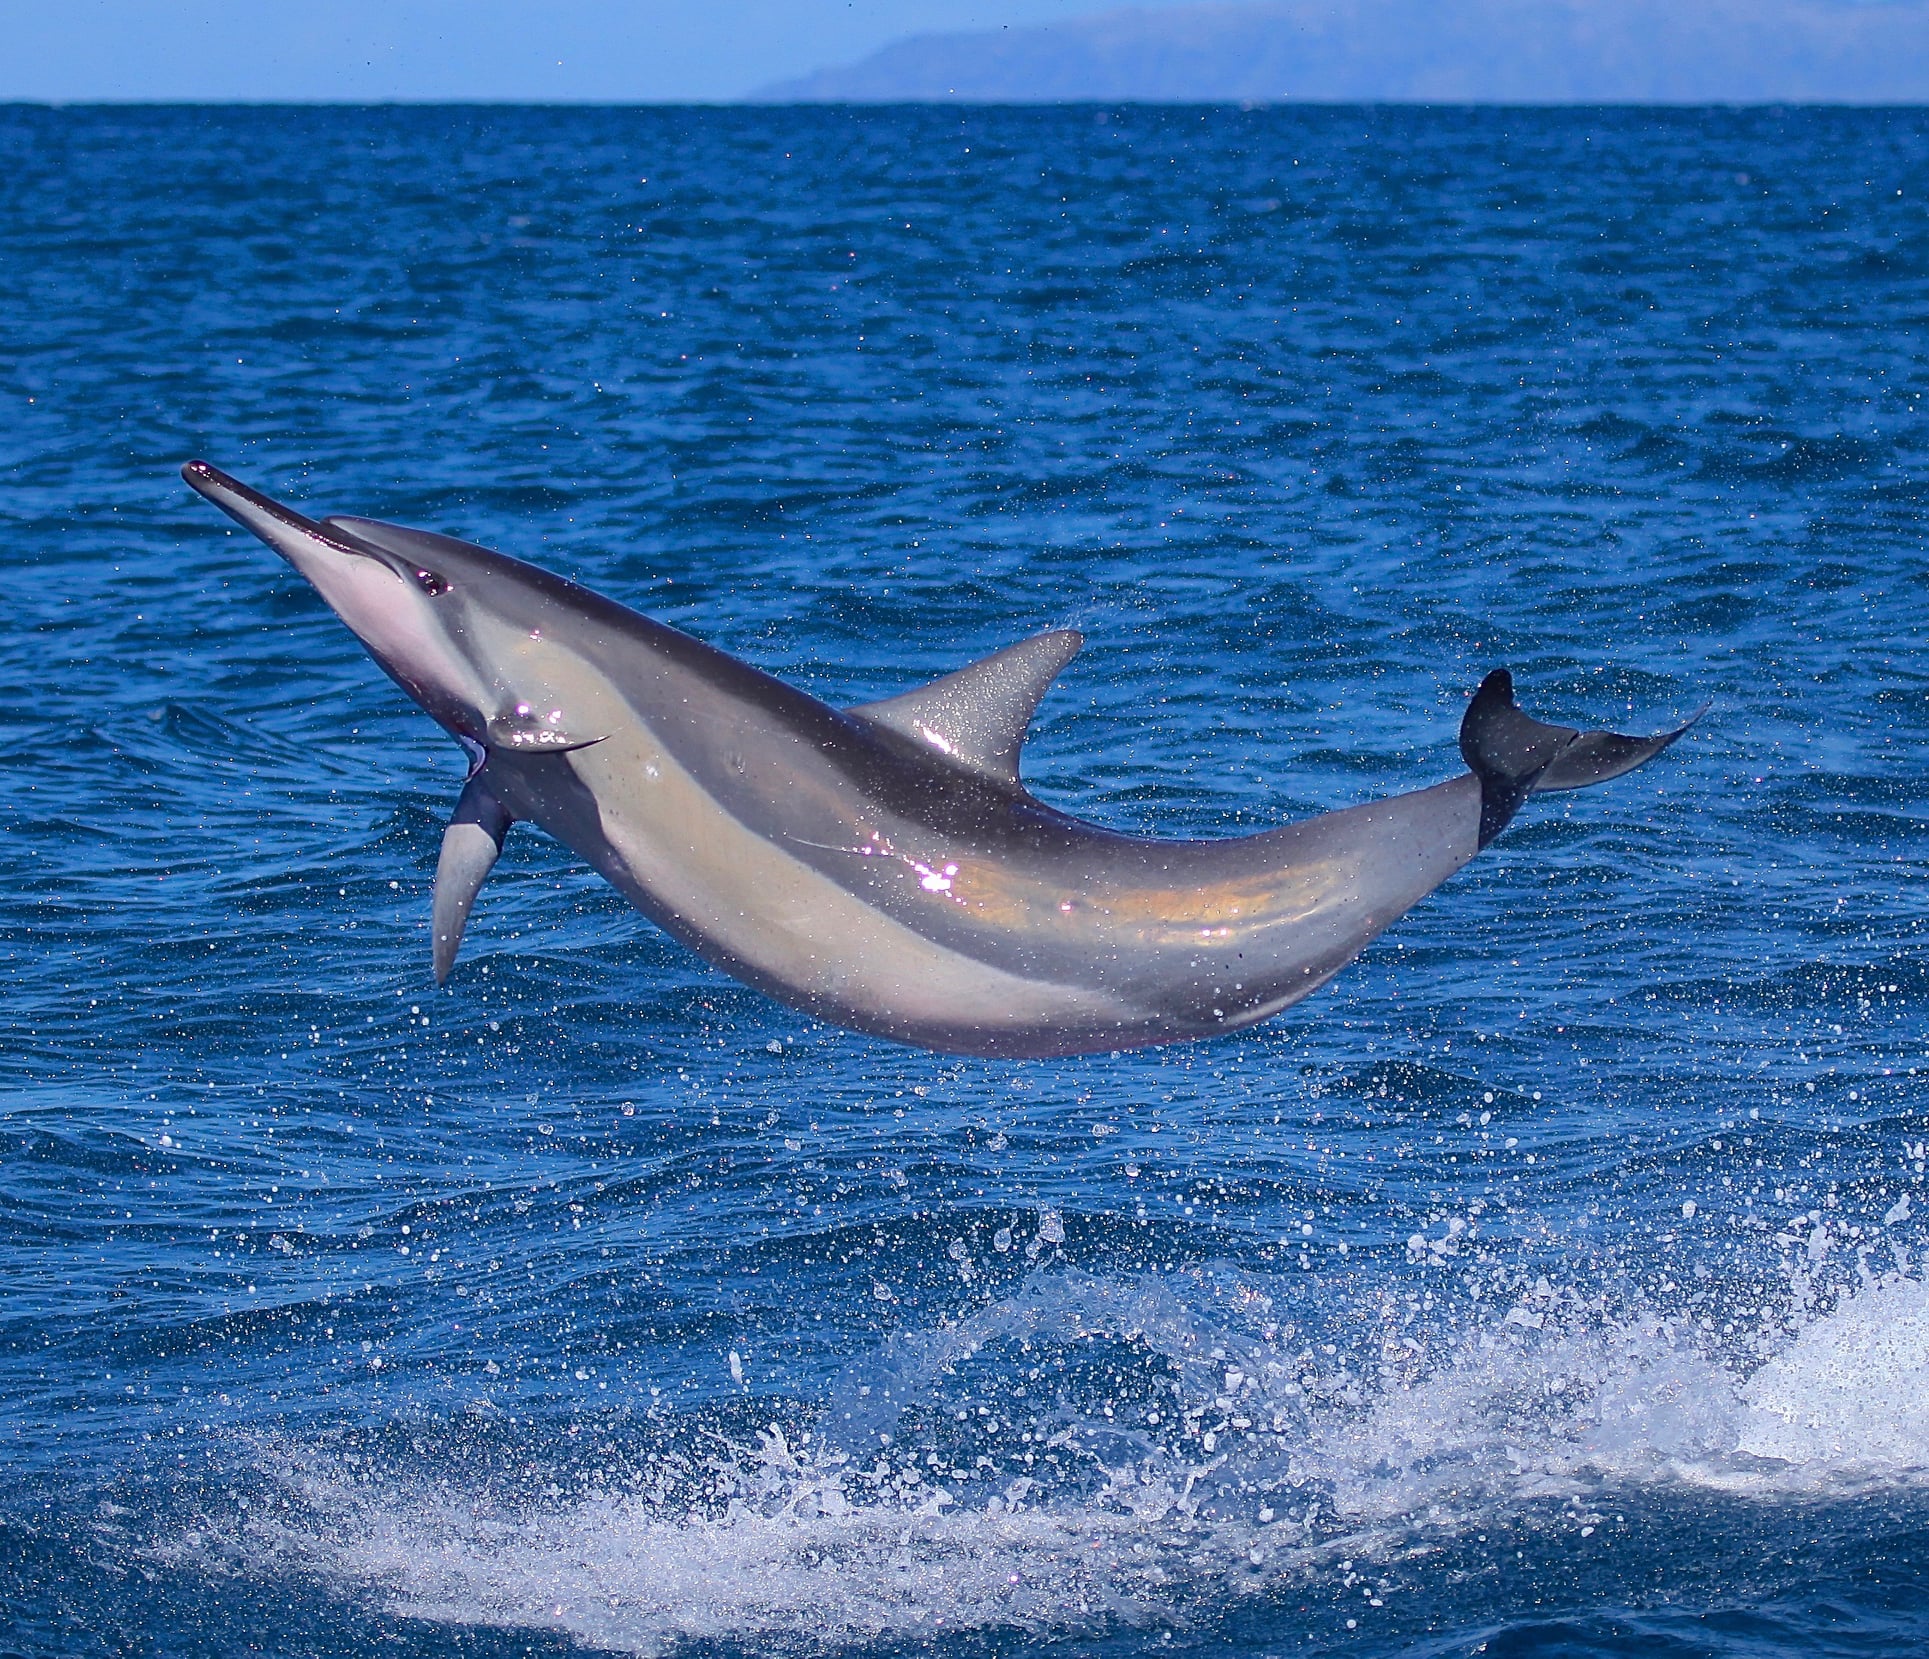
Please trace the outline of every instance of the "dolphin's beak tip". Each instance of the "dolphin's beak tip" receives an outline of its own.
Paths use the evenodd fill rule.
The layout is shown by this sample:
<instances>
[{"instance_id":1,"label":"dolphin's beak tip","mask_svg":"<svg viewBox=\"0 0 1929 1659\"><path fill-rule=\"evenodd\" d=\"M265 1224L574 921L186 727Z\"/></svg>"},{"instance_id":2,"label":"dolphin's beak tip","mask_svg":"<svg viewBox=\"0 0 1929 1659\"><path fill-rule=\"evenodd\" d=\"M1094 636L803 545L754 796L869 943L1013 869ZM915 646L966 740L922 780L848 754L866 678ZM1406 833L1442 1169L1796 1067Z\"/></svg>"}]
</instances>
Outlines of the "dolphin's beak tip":
<instances>
[{"instance_id":1,"label":"dolphin's beak tip","mask_svg":"<svg viewBox=\"0 0 1929 1659\"><path fill-rule=\"evenodd\" d=\"M206 461L197 458L188 461L180 467L181 478L192 488L204 495L233 482L226 475Z\"/></svg>"}]
</instances>

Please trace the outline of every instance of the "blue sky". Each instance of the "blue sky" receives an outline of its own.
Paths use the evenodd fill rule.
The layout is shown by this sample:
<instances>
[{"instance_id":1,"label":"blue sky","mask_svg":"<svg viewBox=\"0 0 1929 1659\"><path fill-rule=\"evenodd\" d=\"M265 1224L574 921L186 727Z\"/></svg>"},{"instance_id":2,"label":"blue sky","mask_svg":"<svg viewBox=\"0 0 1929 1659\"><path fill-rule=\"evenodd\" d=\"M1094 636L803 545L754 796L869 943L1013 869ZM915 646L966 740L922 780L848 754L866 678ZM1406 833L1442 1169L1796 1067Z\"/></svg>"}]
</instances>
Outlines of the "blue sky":
<instances>
[{"instance_id":1,"label":"blue sky","mask_svg":"<svg viewBox=\"0 0 1929 1659\"><path fill-rule=\"evenodd\" d=\"M907 33L1041 23L1107 9L1115 0L479 0L7 0L0 8L0 100L185 99L247 100L528 99L648 101L727 99L770 81L850 60Z\"/></svg>"}]
</instances>

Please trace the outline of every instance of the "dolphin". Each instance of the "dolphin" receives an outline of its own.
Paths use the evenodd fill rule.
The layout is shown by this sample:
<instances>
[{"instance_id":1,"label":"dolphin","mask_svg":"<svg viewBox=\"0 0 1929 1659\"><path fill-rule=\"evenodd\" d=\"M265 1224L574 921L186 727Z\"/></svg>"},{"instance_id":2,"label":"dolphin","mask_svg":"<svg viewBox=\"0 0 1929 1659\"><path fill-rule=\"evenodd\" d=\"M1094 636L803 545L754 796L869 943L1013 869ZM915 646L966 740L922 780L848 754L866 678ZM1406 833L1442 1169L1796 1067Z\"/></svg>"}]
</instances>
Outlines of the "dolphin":
<instances>
[{"instance_id":1,"label":"dolphin","mask_svg":"<svg viewBox=\"0 0 1929 1659\"><path fill-rule=\"evenodd\" d=\"M513 823L533 822L582 858L655 923L736 978L822 1020L943 1053L1024 1058L1111 1051L1224 1034L1266 1019L1313 992L1503 831L1530 794L1599 784L1650 761L1694 723L1647 738L1543 725L1517 709L1508 671L1489 673L1470 702L1459 735L1467 771L1441 784L1241 838L1181 842L1121 834L1078 820L1037 800L1020 782L1020 749L1039 700L1084 642L1075 630L1045 632L900 696L840 711L694 638L535 566L446 536L352 516L312 520L197 460L182 468L187 483L294 565L397 683L467 752L468 773L442 841L432 904L432 970L446 984L473 904Z\"/></svg>"}]
</instances>

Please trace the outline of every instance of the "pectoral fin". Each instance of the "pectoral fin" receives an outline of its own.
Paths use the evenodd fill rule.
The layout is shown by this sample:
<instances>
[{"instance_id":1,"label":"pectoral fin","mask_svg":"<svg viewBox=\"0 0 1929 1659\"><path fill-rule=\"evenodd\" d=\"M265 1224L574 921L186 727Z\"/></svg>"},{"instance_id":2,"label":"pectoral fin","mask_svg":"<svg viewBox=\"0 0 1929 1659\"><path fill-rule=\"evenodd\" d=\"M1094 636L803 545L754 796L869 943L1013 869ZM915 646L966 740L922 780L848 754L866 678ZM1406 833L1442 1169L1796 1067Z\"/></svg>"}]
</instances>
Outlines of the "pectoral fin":
<instances>
[{"instance_id":1,"label":"pectoral fin","mask_svg":"<svg viewBox=\"0 0 1929 1659\"><path fill-rule=\"evenodd\" d=\"M479 890L496 861L512 819L490 790L485 773L479 772L465 784L443 838L435 880L432 914L433 970L438 985L446 983L457 956L466 921Z\"/></svg>"},{"instance_id":2,"label":"pectoral fin","mask_svg":"<svg viewBox=\"0 0 1929 1659\"><path fill-rule=\"evenodd\" d=\"M487 724L488 745L493 749L517 753L566 752L587 747L604 740L608 733L583 733L571 727L560 709L539 712L520 707L516 712L494 716Z\"/></svg>"}]
</instances>

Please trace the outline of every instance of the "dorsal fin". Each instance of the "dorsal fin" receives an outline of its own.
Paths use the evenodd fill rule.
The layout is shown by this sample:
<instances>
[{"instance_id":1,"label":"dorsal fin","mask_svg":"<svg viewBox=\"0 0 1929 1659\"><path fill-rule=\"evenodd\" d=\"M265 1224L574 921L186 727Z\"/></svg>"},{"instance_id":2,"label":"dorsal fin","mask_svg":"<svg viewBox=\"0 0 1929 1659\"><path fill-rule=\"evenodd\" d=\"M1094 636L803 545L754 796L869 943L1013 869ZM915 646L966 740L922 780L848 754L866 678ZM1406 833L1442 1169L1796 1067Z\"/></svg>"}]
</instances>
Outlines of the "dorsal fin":
<instances>
[{"instance_id":1,"label":"dorsal fin","mask_svg":"<svg viewBox=\"0 0 1929 1659\"><path fill-rule=\"evenodd\" d=\"M1055 630L1005 648L909 693L852 708L849 712L935 749L959 766L1006 785L1017 786L1019 753L1033 714L1050 684L1083 646L1083 635L1073 630Z\"/></svg>"}]
</instances>

